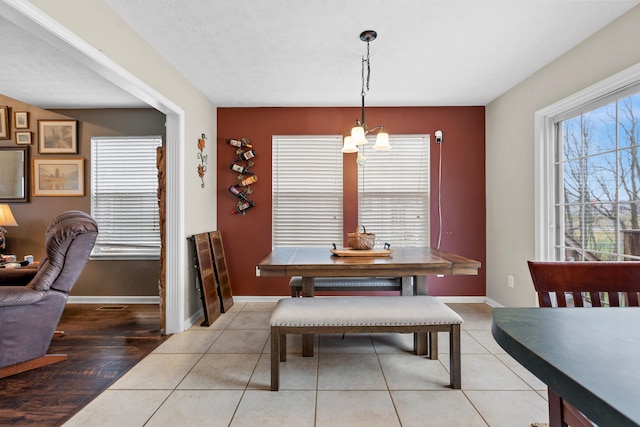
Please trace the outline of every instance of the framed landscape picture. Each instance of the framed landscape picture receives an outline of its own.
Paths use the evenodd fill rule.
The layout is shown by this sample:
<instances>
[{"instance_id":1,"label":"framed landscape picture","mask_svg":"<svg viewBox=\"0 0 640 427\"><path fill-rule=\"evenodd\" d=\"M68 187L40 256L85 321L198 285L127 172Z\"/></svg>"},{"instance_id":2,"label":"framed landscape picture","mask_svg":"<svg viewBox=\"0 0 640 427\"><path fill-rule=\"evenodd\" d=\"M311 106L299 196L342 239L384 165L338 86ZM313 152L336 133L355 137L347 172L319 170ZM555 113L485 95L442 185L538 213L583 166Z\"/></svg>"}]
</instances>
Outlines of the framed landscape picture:
<instances>
[{"instance_id":1,"label":"framed landscape picture","mask_svg":"<svg viewBox=\"0 0 640 427\"><path fill-rule=\"evenodd\" d=\"M84 158L33 158L33 178L32 180L33 186L32 196L84 196Z\"/></svg>"},{"instance_id":2,"label":"framed landscape picture","mask_svg":"<svg viewBox=\"0 0 640 427\"><path fill-rule=\"evenodd\" d=\"M9 118L9 111L7 106L0 106L0 139L10 139Z\"/></svg>"},{"instance_id":3,"label":"framed landscape picture","mask_svg":"<svg viewBox=\"0 0 640 427\"><path fill-rule=\"evenodd\" d=\"M15 129L28 129L29 127L28 116L28 112L22 111L17 111L15 112L14 113L14 119Z\"/></svg>"},{"instance_id":4,"label":"framed landscape picture","mask_svg":"<svg viewBox=\"0 0 640 427\"><path fill-rule=\"evenodd\" d=\"M15 140L16 144L21 145L28 145L32 143L31 132L27 131L17 131L19 132L15 132Z\"/></svg>"},{"instance_id":5,"label":"framed landscape picture","mask_svg":"<svg viewBox=\"0 0 640 427\"><path fill-rule=\"evenodd\" d=\"M77 139L77 120L38 120L38 145L40 154L77 154L78 150Z\"/></svg>"}]
</instances>

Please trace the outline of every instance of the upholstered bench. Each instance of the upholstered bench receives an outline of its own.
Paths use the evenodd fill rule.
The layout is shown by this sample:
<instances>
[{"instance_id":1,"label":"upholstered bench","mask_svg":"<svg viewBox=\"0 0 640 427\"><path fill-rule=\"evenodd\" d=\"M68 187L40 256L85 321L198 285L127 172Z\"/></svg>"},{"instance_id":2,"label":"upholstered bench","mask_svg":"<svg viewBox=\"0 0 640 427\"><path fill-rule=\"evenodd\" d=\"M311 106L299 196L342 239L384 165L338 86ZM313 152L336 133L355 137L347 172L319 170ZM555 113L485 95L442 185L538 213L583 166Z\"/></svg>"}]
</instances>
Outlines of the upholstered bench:
<instances>
[{"instance_id":1,"label":"upholstered bench","mask_svg":"<svg viewBox=\"0 0 640 427\"><path fill-rule=\"evenodd\" d=\"M343 333L425 333L450 332L450 383L453 389L459 389L461 384L460 329L463 319L454 311L433 297L427 296L395 296L383 297L365 296L361 297L291 298L279 300L270 318L271 334L271 390L275 391L279 390L279 362L286 362L286 334ZM437 343L437 338L431 343Z\"/></svg>"},{"instance_id":2,"label":"upholstered bench","mask_svg":"<svg viewBox=\"0 0 640 427\"><path fill-rule=\"evenodd\" d=\"M314 279L314 290L323 291L401 291L401 278L383 277L379 278L375 277L318 277ZM302 277L298 276L293 276L289 283L292 297L299 297L302 290Z\"/></svg>"}]
</instances>

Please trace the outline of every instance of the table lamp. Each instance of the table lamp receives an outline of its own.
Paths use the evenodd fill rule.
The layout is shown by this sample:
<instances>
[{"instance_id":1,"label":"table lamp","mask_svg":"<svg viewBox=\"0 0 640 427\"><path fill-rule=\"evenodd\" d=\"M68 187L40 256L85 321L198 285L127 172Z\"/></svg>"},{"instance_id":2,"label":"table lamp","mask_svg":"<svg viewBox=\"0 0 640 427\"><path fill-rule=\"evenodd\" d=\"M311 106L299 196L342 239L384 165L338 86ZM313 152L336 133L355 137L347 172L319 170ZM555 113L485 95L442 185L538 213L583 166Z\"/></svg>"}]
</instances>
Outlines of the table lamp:
<instances>
[{"instance_id":1,"label":"table lamp","mask_svg":"<svg viewBox=\"0 0 640 427\"><path fill-rule=\"evenodd\" d=\"M3 226L18 226L18 225L10 208L8 204L0 204L0 252L5 248L5 235L8 231Z\"/></svg>"}]
</instances>

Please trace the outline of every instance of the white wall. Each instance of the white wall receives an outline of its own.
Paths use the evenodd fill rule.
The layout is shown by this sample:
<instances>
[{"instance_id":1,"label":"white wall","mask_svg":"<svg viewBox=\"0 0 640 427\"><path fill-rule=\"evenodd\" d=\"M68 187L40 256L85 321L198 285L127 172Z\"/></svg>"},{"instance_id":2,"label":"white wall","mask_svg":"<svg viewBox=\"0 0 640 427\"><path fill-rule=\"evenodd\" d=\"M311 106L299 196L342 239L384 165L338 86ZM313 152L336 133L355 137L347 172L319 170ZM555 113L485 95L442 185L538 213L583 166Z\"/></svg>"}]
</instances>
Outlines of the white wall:
<instances>
[{"instance_id":1,"label":"white wall","mask_svg":"<svg viewBox=\"0 0 640 427\"><path fill-rule=\"evenodd\" d=\"M567 53L545 67L489 104L486 109L487 261L487 297L505 306L531 306L535 304L535 294L528 270L526 261L534 257L534 113L539 110L614 74L640 62L640 50L637 45L640 38L640 5L636 7ZM514 289L507 286L507 275L514 275Z\"/></svg>"},{"instance_id":2,"label":"white wall","mask_svg":"<svg viewBox=\"0 0 640 427\"><path fill-rule=\"evenodd\" d=\"M173 182L180 182L178 188L168 182L167 191L172 193L174 202L168 208L168 213L174 212L178 222L174 228L180 235L173 237L178 248L167 248L180 254L184 259L167 259L168 264L177 262L175 280L167 283L167 293L178 288L179 294L175 299L180 319L167 319L167 325L175 325L167 332L178 332L201 307L200 297L195 288L193 261L184 255L189 253L187 237L195 233L217 229L215 168L216 162L215 138L217 134L215 106L141 38L101 0L31 0L33 4L58 22L161 95L174 110L183 112L169 117L167 131L167 145L178 144L177 153L183 158L179 168L184 172L181 177ZM197 166L200 162L197 158L197 142L203 132L208 138L205 152L209 159L210 170L205 176L205 187L201 188L201 181L197 173ZM171 174L167 174L167 181L172 180Z\"/></svg>"}]
</instances>

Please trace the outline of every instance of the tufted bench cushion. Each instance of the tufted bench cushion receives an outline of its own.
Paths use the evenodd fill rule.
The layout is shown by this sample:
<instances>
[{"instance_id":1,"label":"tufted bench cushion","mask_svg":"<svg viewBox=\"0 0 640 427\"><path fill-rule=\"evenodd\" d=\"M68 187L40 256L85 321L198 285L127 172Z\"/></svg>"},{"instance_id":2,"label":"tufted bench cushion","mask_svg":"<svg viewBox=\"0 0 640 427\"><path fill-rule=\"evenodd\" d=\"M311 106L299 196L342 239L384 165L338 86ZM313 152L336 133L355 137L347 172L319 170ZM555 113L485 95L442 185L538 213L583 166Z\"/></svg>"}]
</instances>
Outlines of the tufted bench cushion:
<instances>
[{"instance_id":1,"label":"tufted bench cushion","mask_svg":"<svg viewBox=\"0 0 640 427\"><path fill-rule=\"evenodd\" d=\"M301 334L330 333L381 333L386 332L409 333L425 333L450 332L450 380L452 388L461 388L460 357L460 326L463 320L457 313L435 298L428 296L408 296L372 297L357 297L299 298L283 299L278 302L270 318L271 334L271 390L279 390L279 361L286 362L286 334L292 333ZM437 337L430 343L437 346Z\"/></svg>"},{"instance_id":2,"label":"tufted bench cushion","mask_svg":"<svg viewBox=\"0 0 640 427\"><path fill-rule=\"evenodd\" d=\"M316 277L314 280L314 289L320 291L401 291L401 279L393 277ZM289 283L292 297L299 297L302 290L302 276L293 276Z\"/></svg>"}]
</instances>

